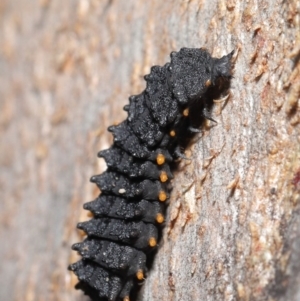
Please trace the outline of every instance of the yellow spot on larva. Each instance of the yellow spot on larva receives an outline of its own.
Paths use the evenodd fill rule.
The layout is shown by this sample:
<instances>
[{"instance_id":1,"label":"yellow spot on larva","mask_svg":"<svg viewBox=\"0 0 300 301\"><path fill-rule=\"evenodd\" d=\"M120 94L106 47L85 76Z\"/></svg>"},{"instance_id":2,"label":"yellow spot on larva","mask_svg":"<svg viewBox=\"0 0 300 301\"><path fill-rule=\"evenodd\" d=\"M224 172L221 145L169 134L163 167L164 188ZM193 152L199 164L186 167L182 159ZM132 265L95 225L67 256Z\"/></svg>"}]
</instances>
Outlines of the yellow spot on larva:
<instances>
[{"instance_id":1,"label":"yellow spot on larva","mask_svg":"<svg viewBox=\"0 0 300 301\"><path fill-rule=\"evenodd\" d=\"M158 154L156 160L158 165L161 165L165 163L165 156L162 154Z\"/></svg>"},{"instance_id":2,"label":"yellow spot on larva","mask_svg":"<svg viewBox=\"0 0 300 301\"><path fill-rule=\"evenodd\" d=\"M208 87L211 85L211 80L209 79L205 82L205 86Z\"/></svg>"},{"instance_id":3,"label":"yellow spot on larva","mask_svg":"<svg viewBox=\"0 0 300 301\"><path fill-rule=\"evenodd\" d=\"M156 219L157 223L158 223L160 224L164 222L164 216L160 213L159 212L156 216Z\"/></svg>"},{"instance_id":4,"label":"yellow spot on larva","mask_svg":"<svg viewBox=\"0 0 300 301\"><path fill-rule=\"evenodd\" d=\"M149 240L149 246L151 247L155 247L157 244L157 242L155 238L153 237L152 236Z\"/></svg>"},{"instance_id":5,"label":"yellow spot on larva","mask_svg":"<svg viewBox=\"0 0 300 301\"><path fill-rule=\"evenodd\" d=\"M175 137L176 133L174 130L171 130L170 132L170 136L173 137Z\"/></svg>"},{"instance_id":6,"label":"yellow spot on larva","mask_svg":"<svg viewBox=\"0 0 300 301\"><path fill-rule=\"evenodd\" d=\"M123 301L130 301L130 300L129 296L125 296L123 299Z\"/></svg>"},{"instance_id":7,"label":"yellow spot on larva","mask_svg":"<svg viewBox=\"0 0 300 301\"><path fill-rule=\"evenodd\" d=\"M139 280L143 280L144 278L144 274L142 270L138 270L138 272L136 274L137 279Z\"/></svg>"},{"instance_id":8,"label":"yellow spot on larva","mask_svg":"<svg viewBox=\"0 0 300 301\"><path fill-rule=\"evenodd\" d=\"M189 116L189 108L186 108L185 110L184 108L183 115L184 116L186 117Z\"/></svg>"},{"instance_id":9,"label":"yellow spot on larva","mask_svg":"<svg viewBox=\"0 0 300 301\"><path fill-rule=\"evenodd\" d=\"M167 195L164 191L160 191L158 196L159 200L159 201L163 202L167 199Z\"/></svg>"},{"instance_id":10,"label":"yellow spot on larva","mask_svg":"<svg viewBox=\"0 0 300 301\"><path fill-rule=\"evenodd\" d=\"M164 171L162 171L160 175L160 181L162 182L166 182L168 179L167 173Z\"/></svg>"}]
</instances>

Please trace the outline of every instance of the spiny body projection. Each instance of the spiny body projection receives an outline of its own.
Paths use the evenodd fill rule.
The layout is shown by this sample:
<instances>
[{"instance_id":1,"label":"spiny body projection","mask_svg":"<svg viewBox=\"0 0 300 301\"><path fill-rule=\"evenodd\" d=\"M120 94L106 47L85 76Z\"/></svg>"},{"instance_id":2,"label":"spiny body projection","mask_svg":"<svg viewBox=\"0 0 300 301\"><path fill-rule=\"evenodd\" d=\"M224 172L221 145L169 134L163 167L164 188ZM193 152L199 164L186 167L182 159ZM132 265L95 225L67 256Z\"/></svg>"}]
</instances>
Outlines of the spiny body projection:
<instances>
[{"instance_id":1,"label":"spiny body projection","mask_svg":"<svg viewBox=\"0 0 300 301\"><path fill-rule=\"evenodd\" d=\"M90 180L101 189L101 194L95 200L84 205L84 209L91 211L94 217L90 220L78 224L78 228L83 230L88 236L83 242L74 244L72 248L81 255L82 259L68 267L78 276L79 282L76 287L82 290L94 300L112 301L116 300L129 301L134 288L146 278L149 259L153 255L161 236L162 225L165 218L166 205L171 191L170 181L172 177L171 168L175 159L184 157L180 150L198 129L204 118L212 119L209 113L215 96L221 95L222 91L228 88L231 75L231 60L233 52L219 59L211 57L205 49L195 49L183 48L178 52L171 52L171 62L161 66L152 66L151 73L145 76L147 84L146 88L141 94L129 97L129 104L123 108L128 112L128 118L118 125L109 127L114 137L113 145L109 149L99 152L98 156L104 158L108 168L103 174L94 176Z\"/></svg>"}]
</instances>

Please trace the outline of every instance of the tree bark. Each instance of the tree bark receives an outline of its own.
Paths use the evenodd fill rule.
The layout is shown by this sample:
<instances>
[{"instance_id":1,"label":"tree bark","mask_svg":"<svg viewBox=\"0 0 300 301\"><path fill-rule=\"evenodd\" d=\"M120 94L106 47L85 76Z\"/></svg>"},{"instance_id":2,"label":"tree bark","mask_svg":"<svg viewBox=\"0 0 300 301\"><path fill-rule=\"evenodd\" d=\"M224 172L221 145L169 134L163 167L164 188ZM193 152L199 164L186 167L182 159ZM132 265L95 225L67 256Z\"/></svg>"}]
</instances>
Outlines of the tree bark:
<instances>
[{"instance_id":1,"label":"tree bark","mask_svg":"<svg viewBox=\"0 0 300 301\"><path fill-rule=\"evenodd\" d=\"M95 198L100 191L88 179L106 169L105 162L96 158L97 151L109 147L113 139L106 129L112 123L122 121L126 116L122 109L131 94L138 94L146 87L143 78L152 65L162 65L169 60L169 53L182 47L205 47L217 58L234 50L238 53L229 97L225 102L216 104L212 113L218 124L207 123L185 151L192 161L181 161L176 172L163 237L151 271L139 295L139 301L174 300L194 301L203 300L299 300L300 292L300 143L300 116L299 112L300 72L299 0L234 1L200 0L172 1L94 0L60 1L56 0L26 1L3 0L0 4L0 176L0 233L1 239L0 300L28 301L39 300L85 300L81 293L73 289L77 278L67 271L67 265L77 259L76 254L70 251L71 244L82 239L75 228L77 222L88 219L88 214L82 208L82 204Z\"/></svg>"}]
</instances>

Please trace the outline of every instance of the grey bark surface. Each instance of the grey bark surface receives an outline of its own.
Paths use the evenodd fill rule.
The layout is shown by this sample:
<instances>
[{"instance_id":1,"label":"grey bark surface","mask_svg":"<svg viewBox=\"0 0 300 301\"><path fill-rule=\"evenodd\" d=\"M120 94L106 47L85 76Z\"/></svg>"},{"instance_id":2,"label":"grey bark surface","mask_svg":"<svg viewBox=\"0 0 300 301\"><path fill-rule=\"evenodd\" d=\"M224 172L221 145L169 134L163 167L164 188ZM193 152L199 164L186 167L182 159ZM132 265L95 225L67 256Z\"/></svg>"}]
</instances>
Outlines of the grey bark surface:
<instances>
[{"instance_id":1,"label":"grey bark surface","mask_svg":"<svg viewBox=\"0 0 300 301\"><path fill-rule=\"evenodd\" d=\"M142 76L148 73L152 65L162 65L169 60L169 53L182 47L205 47L217 58L235 49L238 53L230 95L227 101L214 105L213 116L219 124L207 123L187 148L185 153L193 160L180 162L175 178L162 241L151 271L139 295L139 301L176 300L190 301L207 300L300 300L300 124L299 99L300 68L299 1L234 1L199 0L179 1L100 1L92 0L64 1L52 0L30 1L1 0L0 5L0 256L0 301L27 301L86 300L81 293L72 289L77 279L65 269L69 263L76 261L77 255L70 251L71 244L82 239L82 234L76 231L76 223L88 219L88 213L82 209L82 204L95 198L100 191L88 181L91 176L105 170L105 163L96 157L97 151L109 147L113 139L106 129L112 123L121 121L127 116L121 109L128 101L128 95L140 93L146 87Z\"/></svg>"}]
</instances>

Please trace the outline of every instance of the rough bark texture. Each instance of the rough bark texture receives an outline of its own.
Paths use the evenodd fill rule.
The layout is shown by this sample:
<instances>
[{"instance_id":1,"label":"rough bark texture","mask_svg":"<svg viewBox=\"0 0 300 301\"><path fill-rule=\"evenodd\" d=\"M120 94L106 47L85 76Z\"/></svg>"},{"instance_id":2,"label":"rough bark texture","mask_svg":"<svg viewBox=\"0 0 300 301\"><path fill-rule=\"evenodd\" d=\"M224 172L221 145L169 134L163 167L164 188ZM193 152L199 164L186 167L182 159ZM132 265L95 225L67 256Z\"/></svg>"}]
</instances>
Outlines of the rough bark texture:
<instances>
[{"instance_id":1,"label":"rough bark texture","mask_svg":"<svg viewBox=\"0 0 300 301\"><path fill-rule=\"evenodd\" d=\"M89 218L81 205L98 195L98 189L88 181L91 176L105 170L105 163L96 157L97 151L108 147L112 139L106 127L125 118L122 108L129 95L139 93L145 86L142 76L155 64L163 65L169 58L169 53L182 47L206 47L215 56L221 56L235 48L238 53L231 94L228 100L215 106L213 115L219 124L208 124L185 152L193 161L182 161L177 170L163 238L151 272L140 293L139 301L174 300L300 300L300 145L300 125L299 98L300 69L299 0L235 1L200 0L180 1L98 1L94 0L62 1L55 0L29 1L2 0L0 4L0 233L1 242L0 300L28 301L37 300L85 300L81 293L72 289L77 280L66 269L67 265L76 260L76 254L70 251L70 245L82 239L75 229L76 222Z\"/></svg>"}]
</instances>

